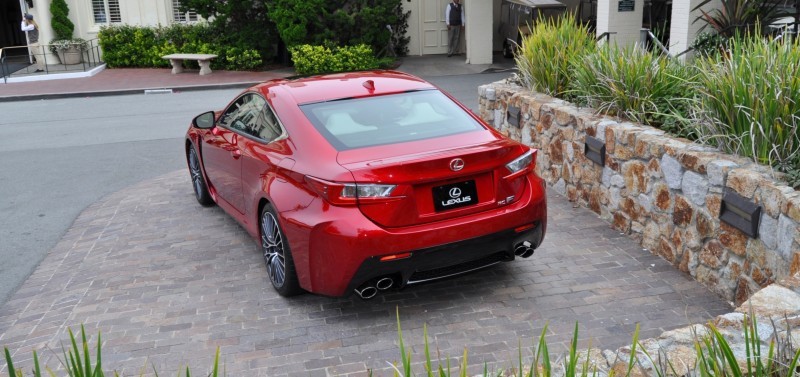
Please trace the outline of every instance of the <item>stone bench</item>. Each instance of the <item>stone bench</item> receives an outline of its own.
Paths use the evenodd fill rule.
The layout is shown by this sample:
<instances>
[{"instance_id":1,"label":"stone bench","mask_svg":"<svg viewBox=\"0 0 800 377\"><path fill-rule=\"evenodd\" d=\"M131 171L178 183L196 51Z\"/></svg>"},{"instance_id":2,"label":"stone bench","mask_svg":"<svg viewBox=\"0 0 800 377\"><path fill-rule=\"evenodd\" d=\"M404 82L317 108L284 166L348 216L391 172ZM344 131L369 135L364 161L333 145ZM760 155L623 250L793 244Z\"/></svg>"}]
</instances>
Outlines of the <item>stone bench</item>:
<instances>
[{"instance_id":1,"label":"stone bench","mask_svg":"<svg viewBox=\"0 0 800 377\"><path fill-rule=\"evenodd\" d=\"M170 60L172 67L172 74L183 73L183 68L182 64L184 59L197 60L200 67L199 75L204 75L211 74L210 64L211 60L217 57L219 55L211 54L197 54L177 53L164 56L161 58Z\"/></svg>"}]
</instances>

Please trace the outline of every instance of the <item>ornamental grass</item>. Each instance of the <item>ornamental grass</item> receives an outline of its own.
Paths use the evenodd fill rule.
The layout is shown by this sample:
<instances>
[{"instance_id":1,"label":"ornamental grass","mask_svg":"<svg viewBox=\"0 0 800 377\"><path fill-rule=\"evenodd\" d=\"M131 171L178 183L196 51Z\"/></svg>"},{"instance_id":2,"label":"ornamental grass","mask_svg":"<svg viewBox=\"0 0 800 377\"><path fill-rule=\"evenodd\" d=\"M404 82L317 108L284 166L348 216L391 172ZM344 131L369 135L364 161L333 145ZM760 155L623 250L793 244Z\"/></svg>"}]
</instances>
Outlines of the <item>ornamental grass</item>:
<instances>
[{"instance_id":1,"label":"ornamental grass","mask_svg":"<svg viewBox=\"0 0 800 377\"><path fill-rule=\"evenodd\" d=\"M679 137L684 137L717 147L722 151L751 158L757 163L769 165L783 173L783 179L795 188L800 188L800 74L800 39L769 39L756 34L734 37L720 45L712 44L711 50L701 51L693 61L685 62L636 47L598 46L585 27L578 25L570 15L556 20L539 20L531 35L524 38L516 59L519 71L516 81L529 89L595 108L601 113L621 117L662 129ZM701 39L718 40L714 35L702 35Z\"/></svg>"},{"instance_id":2,"label":"ornamental grass","mask_svg":"<svg viewBox=\"0 0 800 377\"><path fill-rule=\"evenodd\" d=\"M745 354L738 358L733 351L734 347L720 330L710 322L703 334L694 333L694 344L697 362L692 366L675 367L683 364L667 358L666 353L659 350L657 355L651 355L639 340L639 328L637 324L633 334L631 344L626 350L627 356L617 355L614 363L621 363L625 367L606 370L590 362L589 349L583 351L578 349L578 323L576 322L567 353L557 358L551 355L546 338L548 328L546 323L537 341L532 344L530 360L524 357L521 342L518 348L518 357L504 366L490 366L484 362L481 377L542 377L561 376L565 377L653 375L658 377L675 376L698 377L790 377L798 374L798 361L800 353L791 342L791 329L780 330L772 323L773 333L769 341L768 349L763 349L759 329L752 312L744 318L742 328ZM48 367L41 368L37 353L33 351L33 364L28 375L14 364L8 348L4 349L8 377L42 376L103 377L107 374L111 376L121 376L116 371L104 372L102 360L102 341L98 332L95 355L92 359L84 327L81 325L80 346L72 331L68 329L70 341L67 346L62 346L63 358L59 358L64 371L54 371ZM424 376L429 377L476 376L468 372L469 355L466 346L462 355L452 360L449 356L442 360L440 356L433 358L428 338L427 326L423 327L424 346L421 367L412 363L414 356L405 343L398 310L397 323L397 342L400 353L400 361L388 364L394 377ZM227 375L225 371L220 369L220 351L218 347L213 364L207 376L215 377ZM178 376L190 377L192 373L188 367L178 369ZM151 371L155 377L160 375L154 367ZM370 369L367 375L374 375ZM146 374L144 368L140 375Z\"/></svg>"},{"instance_id":3,"label":"ornamental grass","mask_svg":"<svg viewBox=\"0 0 800 377\"><path fill-rule=\"evenodd\" d=\"M746 36L730 40L726 58L720 59L699 59L701 100L697 109L700 119L698 130L703 140L727 152L753 158L757 162L778 167L789 173L800 171L800 102L800 40L771 41L757 36Z\"/></svg>"},{"instance_id":4,"label":"ornamental grass","mask_svg":"<svg viewBox=\"0 0 800 377\"><path fill-rule=\"evenodd\" d=\"M569 94L578 104L588 106L610 115L621 116L644 124L653 126L683 137L692 137L693 130L690 126L689 118L695 95L698 75L695 69L676 60L667 58L659 54L632 46L622 47L613 44L599 47L594 53L586 55L583 59L574 61L570 68L572 79Z\"/></svg>"},{"instance_id":5,"label":"ornamental grass","mask_svg":"<svg viewBox=\"0 0 800 377\"><path fill-rule=\"evenodd\" d=\"M523 85L530 89L554 96L562 96L567 91L571 77L570 66L573 61L579 61L586 55L594 51L596 47L596 43L587 26L579 24L573 15L569 14L561 18L553 19L539 18L532 28L531 33L523 38L515 59L519 70L520 79Z\"/></svg>"}]
</instances>

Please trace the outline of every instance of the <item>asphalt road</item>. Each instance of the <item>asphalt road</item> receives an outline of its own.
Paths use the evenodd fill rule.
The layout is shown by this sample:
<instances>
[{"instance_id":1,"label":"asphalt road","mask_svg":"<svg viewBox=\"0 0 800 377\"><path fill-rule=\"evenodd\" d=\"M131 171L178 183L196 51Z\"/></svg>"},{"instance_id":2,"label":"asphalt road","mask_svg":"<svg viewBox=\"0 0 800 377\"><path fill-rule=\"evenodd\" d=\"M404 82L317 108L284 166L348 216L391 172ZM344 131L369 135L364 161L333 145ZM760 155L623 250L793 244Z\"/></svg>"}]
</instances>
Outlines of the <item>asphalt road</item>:
<instances>
[{"instance_id":1,"label":"asphalt road","mask_svg":"<svg viewBox=\"0 0 800 377\"><path fill-rule=\"evenodd\" d=\"M167 94L57 99L20 102L0 102L0 191L0 305L4 302L30 274L85 208L99 199L135 183L186 167L181 139L192 116L207 110L222 108L240 90L211 90ZM478 106L477 86L507 77L508 72L452 76L423 77L449 92L475 111Z\"/></svg>"}]
</instances>

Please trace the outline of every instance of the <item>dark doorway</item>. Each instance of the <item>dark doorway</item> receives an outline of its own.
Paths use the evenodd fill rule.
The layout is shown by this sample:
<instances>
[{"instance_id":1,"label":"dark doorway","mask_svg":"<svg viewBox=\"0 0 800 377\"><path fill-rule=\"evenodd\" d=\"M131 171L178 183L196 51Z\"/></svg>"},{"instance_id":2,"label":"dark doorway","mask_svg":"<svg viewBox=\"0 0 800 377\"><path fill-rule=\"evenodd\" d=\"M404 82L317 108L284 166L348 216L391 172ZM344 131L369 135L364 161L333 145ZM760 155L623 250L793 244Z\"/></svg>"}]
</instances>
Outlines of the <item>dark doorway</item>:
<instances>
[{"instance_id":1,"label":"dark doorway","mask_svg":"<svg viewBox=\"0 0 800 377\"><path fill-rule=\"evenodd\" d=\"M649 29L658 39L661 44L665 46L669 46L670 32L670 26L672 11L672 0L645 0L644 4L643 13L642 27Z\"/></svg>"},{"instance_id":2,"label":"dark doorway","mask_svg":"<svg viewBox=\"0 0 800 377\"><path fill-rule=\"evenodd\" d=\"M15 46L25 46L26 44L25 34L20 29L23 12L20 6L20 0L0 0L0 24L0 48Z\"/></svg>"}]
</instances>

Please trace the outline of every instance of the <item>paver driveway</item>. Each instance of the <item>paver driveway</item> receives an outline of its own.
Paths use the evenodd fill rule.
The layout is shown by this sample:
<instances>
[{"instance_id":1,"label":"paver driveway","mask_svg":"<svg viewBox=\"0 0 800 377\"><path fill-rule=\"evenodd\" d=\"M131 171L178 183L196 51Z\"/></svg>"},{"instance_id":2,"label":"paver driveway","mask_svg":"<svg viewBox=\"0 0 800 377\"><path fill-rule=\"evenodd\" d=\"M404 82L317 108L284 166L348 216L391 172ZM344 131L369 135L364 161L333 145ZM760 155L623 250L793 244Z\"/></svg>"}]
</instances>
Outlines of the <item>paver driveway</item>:
<instances>
[{"instance_id":1,"label":"paver driveway","mask_svg":"<svg viewBox=\"0 0 800 377\"><path fill-rule=\"evenodd\" d=\"M519 339L527 347L549 321L548 339L553 351L562 351L577 320L581 323L581 343L612 349L627 344L637 322L644 338L692 322L702 322L731 309L727 304L697 283L615 231L586 209L576 208L562 197L549 191L549 225L546 240L533 257L461 277L390 293L365 302L355 297L336 299L307 295L289 299L278 297L269 284L257 244L234 221L217 208L202 208L195 202L186 171L177 171L110 195L85 210L40 266L0 310L0 344L12 349L18 364L29 365L31 347L42 350L42 359L54 368L58 363L52 352L43 349L59 350L68 326L77 330L82 322L93 336L102 331L104 365L132 376L151 363L163 374L189 362L197 375L206 371L219 345L228 376L331 375L364 375L367 368L386 370L388 361L398 360L395 311L398 307L407 343L413 346L416 361L421 361L422 325L427 324L432 343L444 355L460 355L466 345L476 373L484 361L503 369L516 359Z\"/></svg>"}]
</instances>

